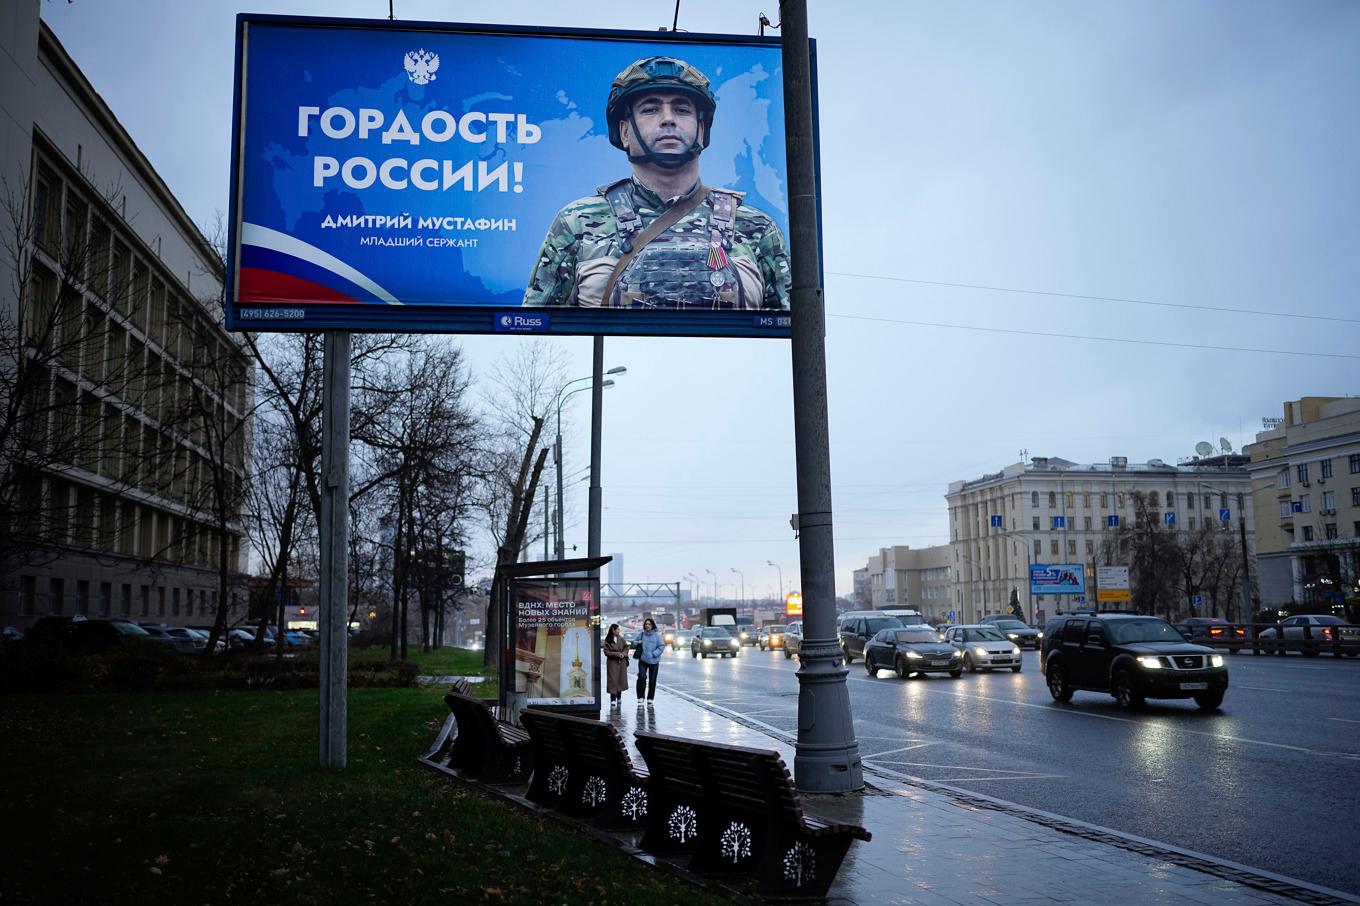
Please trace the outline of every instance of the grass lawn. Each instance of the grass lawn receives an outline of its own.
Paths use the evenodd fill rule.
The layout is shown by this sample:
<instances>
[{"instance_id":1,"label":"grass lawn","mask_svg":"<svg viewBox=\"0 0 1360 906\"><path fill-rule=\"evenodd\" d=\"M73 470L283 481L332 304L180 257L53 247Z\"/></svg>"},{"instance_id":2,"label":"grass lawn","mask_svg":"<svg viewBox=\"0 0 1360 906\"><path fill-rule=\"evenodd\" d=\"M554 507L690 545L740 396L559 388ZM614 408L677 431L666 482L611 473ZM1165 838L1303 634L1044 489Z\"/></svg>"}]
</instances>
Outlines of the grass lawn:
<instances>
[{"instance_id":1,"label":"grass lawn","mask_svg":"<svg viewBox=\"0 0 1360 906\"><path fill-rule=\"evenodd\" d=\"M610 903L716 903L720 901L570 829L478 794L413 761L432 741L446 711L441 688L351 689L349 699L349 766L342 771L321 771L317 766L317 695L316 691L9 696L0 697L0 853L0 902L252 903L400 903L415 906L440 902Z\"/></svg>"},{"instance_id":2,"label":"grass lawn","mask_svg":"<svg viewBox=\"0 0 1360 906\"><path fill-rule=\"evenodd\" d=\"M420 674L441 676L448 675L494 675L494 668L483 667L483 652L451 647L446 647L425 651L416 645L408 648L407 659L418 666ZM348 655L351 665L373 663L386 664L390 650L387 646L373 646L366 648L350 647Z\"/></svg>"}]
</instances>

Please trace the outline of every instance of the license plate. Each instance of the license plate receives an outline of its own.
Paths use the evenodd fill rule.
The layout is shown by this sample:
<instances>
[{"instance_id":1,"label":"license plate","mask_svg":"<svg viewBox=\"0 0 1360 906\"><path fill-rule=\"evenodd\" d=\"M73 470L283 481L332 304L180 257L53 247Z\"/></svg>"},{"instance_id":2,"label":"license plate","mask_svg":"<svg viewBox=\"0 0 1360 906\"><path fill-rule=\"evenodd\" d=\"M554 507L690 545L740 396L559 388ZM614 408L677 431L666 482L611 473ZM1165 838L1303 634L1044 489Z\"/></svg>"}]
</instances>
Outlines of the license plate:
<instances>
[{"instance_id":1,"label":"license plate","mask_svg":"<svg viewBox=\"0 0 1360 906\"><path fill-rule=\"evenodd\" d=\"M947 666L950 662L944 658L939 660L932 660L931 663L932 666Z\"/></svg>"},{"instance_id":2,"label":"license plate","mask_svg":"<svg viewBox=\"0 0 1360 906\"><path fill-rule=\"evenodd\" d=\"M1184 682L1180 684L1180 689L1184 691L1203 690L1208 690L1208 682Z\"/></svg>"}]
</instances>

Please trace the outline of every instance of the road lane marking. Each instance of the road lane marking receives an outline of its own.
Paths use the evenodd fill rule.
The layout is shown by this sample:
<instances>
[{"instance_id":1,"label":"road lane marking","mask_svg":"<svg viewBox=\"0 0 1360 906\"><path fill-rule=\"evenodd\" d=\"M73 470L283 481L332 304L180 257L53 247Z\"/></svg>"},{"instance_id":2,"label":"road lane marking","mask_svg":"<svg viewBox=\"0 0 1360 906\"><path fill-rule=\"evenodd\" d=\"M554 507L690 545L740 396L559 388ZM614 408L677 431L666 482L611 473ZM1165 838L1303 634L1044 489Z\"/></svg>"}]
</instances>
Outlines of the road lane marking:
<instances>
[{"instance_id":1,"label":"road lane marking","mask_svg":"<svg viewBox=\"0 0 1360 906\"><path fill-rule=\"evenodd\" d=\"M915 744L887 750L871 754L866 754L862 756L865 759L879 759L887 755L914 750L936 744L935 742L922 741Z\"/></svg>"},{"instance_id":2,"label":"road lane marking","mask_svg":"<svg viewBox=\"0 0 1360 906\"><path fill-rule=\"evenodd\" d=\"M1344 718L1330 717L1326 719L1335 721L1358 724L1360 724L1360 720L1346 719Z\"/></svg>"},{"instance_id":3,"label":"road lane marking","mask_svg":"<svg viewBox=\"0 0 1360 906\"><path fill-rule=\"evenodd\" d=\"M1250 689L1256 691L1264 691L1289 694L1291 690L1287 690L1267 687L1252 686L1239 683L1232 684L1234 689Z\"/></svg>"}]
</instances>

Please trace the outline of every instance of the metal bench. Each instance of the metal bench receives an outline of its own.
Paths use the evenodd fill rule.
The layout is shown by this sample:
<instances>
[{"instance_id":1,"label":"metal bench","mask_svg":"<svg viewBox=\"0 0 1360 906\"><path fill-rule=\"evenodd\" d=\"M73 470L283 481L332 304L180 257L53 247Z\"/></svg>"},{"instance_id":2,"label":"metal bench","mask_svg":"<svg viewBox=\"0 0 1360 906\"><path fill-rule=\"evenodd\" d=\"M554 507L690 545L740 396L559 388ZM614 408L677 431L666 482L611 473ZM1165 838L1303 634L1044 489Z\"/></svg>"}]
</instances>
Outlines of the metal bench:
<instances>
[{"instance_id":1,"label":"metal bench","mask_svg":"<svg viewBox=\"0 0 1360 906\"><path fill-rule=\"evenodd\" d=\"M472 696L451 691L443 698L452 713L458 728L457 736L453 739L448 760L449 766L468 778L491 784L516 784L525 782L533 770L533 753L528 734L523 730L496 719L488 705Z\"/></svg>"},{"instance_id":2,"label":"metal bench","mask_svg":"<svg viewBox=\"0 0 1360 906\"><path fill-rule=\"evenodd\" d=\"M613 724L528 707L521 714L521 720L532 741L536 768L527 795L530 800L591 821L601 826L633 826L645 821L648 809L647 772L633 765L624 742Z\"/></svg>"},{"instance_id":3,"label":"metal bench","mask_svg":"<svg viewBox=\"0 0 1360 906\"><path fill-rule=\"evenodd\" d=\"M699 873L754 873L760 895L772 898L824 898L853 840L869 841L871 833L860 826L827 822L804 813L791 777L778 752L699 741L639 731L634 736L649 769L650 813L640 847L655 853L693 853L688 868Z\"/></svg>"}]
</instances>

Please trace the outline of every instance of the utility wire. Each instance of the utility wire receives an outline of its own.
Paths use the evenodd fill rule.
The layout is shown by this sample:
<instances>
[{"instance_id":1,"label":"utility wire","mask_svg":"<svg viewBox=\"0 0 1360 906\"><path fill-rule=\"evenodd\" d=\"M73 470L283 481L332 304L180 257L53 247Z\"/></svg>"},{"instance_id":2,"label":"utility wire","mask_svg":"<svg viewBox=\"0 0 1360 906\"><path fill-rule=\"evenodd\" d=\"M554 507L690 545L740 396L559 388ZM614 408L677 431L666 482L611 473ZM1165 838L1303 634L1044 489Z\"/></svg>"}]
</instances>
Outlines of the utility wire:
<instances>
[{"instance_id":1,"label":"utility wire","mask_svg":"<svg viewBox=\"0 0 1360 906\"><path fill-rule=\"evenodd\" d=\"M1273 317L1360 324L1360 319L1277 311L1164 302L1120 297L1112 297L972 284L836 271L827 271L828 274L874 280L956 288L960 288L1060 298L1207 311L1211 312L1245 314Z\"/></svg>"},{"instance_id":2,"label":"utility wire","mask_svg":"<svg viewBox=\"0 0 1360 906\"><path fill-rule=\"evenodd\" d=\"M872 322L984 332L1011 334L1064 339L1070 339L1202 350L1244 352L1309 357L1321 357L1343 359L1360 359L1360 354L1331 353L1187 343L1126 338L1079 335L1008 328L988 327L843 314L835 314L828 312L826 317Z\"/></svg>"}]
</instances>

